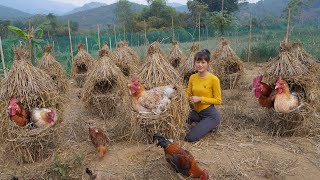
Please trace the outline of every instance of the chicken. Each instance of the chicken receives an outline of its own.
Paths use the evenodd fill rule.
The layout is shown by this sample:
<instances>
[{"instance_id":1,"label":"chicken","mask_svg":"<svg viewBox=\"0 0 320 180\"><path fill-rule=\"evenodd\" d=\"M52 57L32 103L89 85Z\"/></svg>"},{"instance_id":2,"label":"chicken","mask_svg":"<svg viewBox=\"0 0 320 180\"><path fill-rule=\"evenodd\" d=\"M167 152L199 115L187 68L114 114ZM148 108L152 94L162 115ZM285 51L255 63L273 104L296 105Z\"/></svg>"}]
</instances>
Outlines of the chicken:
<instances>
[{"instance_id":1,"label":"chicken","mask_svg":"<svg viewBox=\"0 0 320 180\"><path fill-rule=\"evenodd\" d=\"M9 101L8 112L10 119L14 122L19 126L23 127L24 126L28 123L29 119L29 112L25 110L20 102L20 98L11 97Z\"/></svg>"},{"instance_id":2,"label":"chicken","mask_svg":"<svg viewBox=\"0 0 320 180\"><path fill-rule=\"evenodd\" d=\"M267 84L263 82L262 83L263 76L257 76L253 81L254 94L257 99L258 97L258 100L259 104L263 107L270 108L274 106L275 94L275 93L272 87Z\"/></svg>"},{"instance_id":3,"label":"chicken","mask_svg":"<svg viewBox=\"0 0 320 180\"><path fill-rule=\"evenodd\" d=\"M275 111L278 112L284 113L288 113L297 108L298 108L299 102L298 97L290 93L289 87L286 81L281 78L283 77L279 77L276 83L275 89L276 91L274 106Z\"/></svg>"},{"instance_id":4,"label":"chicken","mask_svg":"<svg viewBox=\"0 0 320 180\"><path fill-rule=\"evenodd\" d=\"M89 135L92 142L97 148L97 150L99 154L99 159L102 160L104 156L105 155L107 150L106 149L106 144L108 141L106 136L100 128L94 127L89 127Z\"/></svg>"},{"instance_id":5,"label":"chicken","mask_svg":"<svg viewBox=\"0 0 320 180\"><path fill-rule=\"evenodd\" d=\"M157 146L161 145L160 146L164 148L165 156L166 161L178 172L186 176L196 178L200 178L200 180L205 180L209 179L209 175L207 170L201 170L198 166L196 161L190 152L181 148L170 140L158 134L154 134L153 138L153 142L157 140Z\"/></svg>"},{"instance_id":6,"label":"chicken","mask_svg":"<svg viewBox=\"0 0 320 180\"><path fill-rule=\"evenodd\" d=\"M35 127L42 128L44 128L49 127L53 125L57 122L58 118L58 114L56 110L55 109L47 108L35 108L31 109L31 121Z\"/></svg>"},{"instance_id":7,"label":"chicken","mask_svg":"<svg viewBox=\"0 0 320 180\"><path fill-rule=\"evenodd\" d=\"M134 111L141 113L150 113L159 114L164 111L171 101L171 98L176 89L175 87L170 85L166 86L162 86L150 89L151 90L145 90L143 86L141 84L138 79L133 79L129 85L128 85L130 90L130 94L132 97L133 107Z\"/></svg>"}]
</instances>

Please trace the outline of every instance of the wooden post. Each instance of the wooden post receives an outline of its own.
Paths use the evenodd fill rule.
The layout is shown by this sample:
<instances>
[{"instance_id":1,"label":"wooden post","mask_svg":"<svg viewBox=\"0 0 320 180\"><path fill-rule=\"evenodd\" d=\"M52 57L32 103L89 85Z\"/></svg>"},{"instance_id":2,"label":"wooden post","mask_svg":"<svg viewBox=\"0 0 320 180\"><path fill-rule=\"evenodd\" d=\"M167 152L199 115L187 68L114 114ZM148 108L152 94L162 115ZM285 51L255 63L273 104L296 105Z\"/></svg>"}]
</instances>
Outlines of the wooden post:
<instances>
[{"instance_id":1,"label":"wooden post","mask_svg":"<svg viewBox=\"0 0 320 180\"><path fill-rule=\"evenodd\" d=\"M7 77L7 70L5 64L3 50L1 36L0 37L0 50L1 54L0 55L1 55L2 63L3 70L5 78Z\"/></svg>"},{"instance_id":2,"label":"wooden post","mask_svg":"<svg viewBox=\"0 0 320 180\"><path fill-rule=\"evenodd\" d=\"M101 49L100 38L100 28L98 24L98 45L99 51Z\"/></svg>"},{"instance_id":3,"label":"wooden post","mask_svg":"<svg viewBox=\"0 0 320 180\"><path fill-rule=\"evenodd\" d=\"M126 26L124 24L124 41L126 41Z\"/></svg>"},{"instance_id":4,"label":"wooden post","mask_svg":"<svg viewBox=\"0 0 320 180\"><path fill-rule=\"evenodd\" d=\"M207 49L209 48L208 45L209 47L208 43L209 45L208 38L208 26L206 24L206 45Z\"/></svg>"},{"instance_id":5,"label":"wooden post","mask_svg":"<svg viewBox=\"0 0 320 180\"><path fill-rule=\"evenodd\" d=\"M144 21L145 29L144 36L145 42L145 46L147 46L147 27L145 19Z\"/></svg>"},{"instance_id":6,"label":"wooden post","mask_svg":"<svg viewBox=\"0 0 320 180\"><path fill-rule=\"evenodd\" d=\"M72 63L73 59L73 51L72 44L71 31L70 24L70 20L68 20L68 29L69 35L70 47L71 61Z\"/></svg>"},{"instance_id":7,"label":"wooden post","mask_svg":"<svg viewBox=\"0 0 320 180\"><path fill-rule=\"evenodd\" d=\"M288 7L288 16L287 29L285 43L288 43L289 39L289 35L290 25L291 11L290 7L289 9Z\"/></svg>"},{"instance_id":8,"label":"wooden post","mask_svg":"<svg viewBox=\"0 0 320 180\"><path fill-rule=\"evenodd\" d=\"M112 44L111 38L110 36L109 39L109 47L111 51L112 49L112 45L111 42Z\"/></svg>"},{"instance_id":9,"label":"wooden post","mask_svg":"<svg viewBox=\"0 0 320 180\"><path fill-rule=\"evenodd\" d=\"M251 49L251 45L252 33L252 15L250 15L250 27L249 36L248 49L248 53L247 58L248 56L247 62L250 62Z\"/></svg>"},{"instance_id":10,"label":"wooden post","mask_svg":"<svg viewBox=\"0 0 320 180\"><path fill-rule=\"evenodd\" d=\"M172 18L172 42L176 41L175 40L174 26L173 19L173 15Z\"/></svg>"},{"instance_id":11,"label":"wooden post","mask_svg":"<svg viewBox=\"0 0 320 180\"><path fill-rule=\"evenodd\" d=\"M88 43L87 36L85 37L86 47L86 51L89 52L88 49Z\"/></svg>"},{"instance_id":12,"label":"wooden post","mask_svg":"<svg viewBox=\"0 0 320 180\"><path fill-rule=\"evenodd\" d=\"M114 25L114 34L115 46L116 48L117 37L116 39L116 34L115 23Z\"/></svg>"},{"instance_id":13,"label":"wooden post","mask_svg":"<svg viewBox=\"0 0 320 180\"><path fill-rule=\"evenodd\" d=\"M224 0L222 0L221 10L222 14L222 18L223 17L224 9Z\"/></svg>"}]
</instances>

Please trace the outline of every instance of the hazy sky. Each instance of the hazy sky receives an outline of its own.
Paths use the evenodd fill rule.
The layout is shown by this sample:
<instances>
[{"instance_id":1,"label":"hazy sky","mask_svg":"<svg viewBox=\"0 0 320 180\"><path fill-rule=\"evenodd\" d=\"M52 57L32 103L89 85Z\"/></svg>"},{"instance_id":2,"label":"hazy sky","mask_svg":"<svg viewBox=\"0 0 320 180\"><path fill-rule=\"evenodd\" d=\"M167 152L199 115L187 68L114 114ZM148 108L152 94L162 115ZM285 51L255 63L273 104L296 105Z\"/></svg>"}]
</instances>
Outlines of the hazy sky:
<instances>
[{"instance_id":1,"label":"hazy sky","mask_svg":"<svg viewBox=\"0 0 320 180\"><path fill-rule=\"evenodd\" d=\"M77 6L82 6L84 4L91 2L102 2L107 4L111 4L117 2L117 0L50 0L53 1L57 1L62 2L69 3L73 4ZM188 0L168 0L168 2L174 2L182 4L186 4ZM146 1L147 0L130 0L128 1L135 2L141 4L147 4ZM246 0L249 2L256 2L260 0L258 0Z\"/></svg>"}]
</instances>

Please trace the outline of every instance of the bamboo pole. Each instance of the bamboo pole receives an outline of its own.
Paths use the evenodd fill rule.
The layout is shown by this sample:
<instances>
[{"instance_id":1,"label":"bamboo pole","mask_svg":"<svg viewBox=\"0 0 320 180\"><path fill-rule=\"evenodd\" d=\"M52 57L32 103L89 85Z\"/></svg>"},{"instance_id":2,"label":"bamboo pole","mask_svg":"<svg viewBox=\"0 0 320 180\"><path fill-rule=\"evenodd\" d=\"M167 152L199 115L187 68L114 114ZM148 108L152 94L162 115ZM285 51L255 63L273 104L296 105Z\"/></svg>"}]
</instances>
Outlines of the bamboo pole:
<instances>
[{"instance_id":1,"label":"bamboo pole","mask_svg":"<svg viewBox=\"0 0 320 180\"><path fill-rule=\"evenodd\" d=\"M126 26L124 24L124 41L126 41Z\"/></svg>"},{"instance_id":2,"label":"bamboo pole","mask_svg":"<svg viewBox=\"0 0 320 180\"><path fill-rule=\"evenodd\" d=\"M248 53L247 58L248 56L247 62L250 62L251 48L252 33L252 15L250 15L250 27L249 36L248 49Z\"/></svg>"},{"instance_id":3,"label":"bamboo pole","mask_svg":"<svg viewBox=\"0 0 320 180\"><path fill-rule=\"evenodd\" d=\"M201 32L201 26L200 22L201 24L200 19L200 14L199 12L198 21L198 34L199 32L198 37L198 41L200 48L201 46L200 47L200 42L201 34L200 36Z\"/></svg>"},{"instance_id":4,"label":"bamboo pole","mask_svg":"<svg viewBox=\"0 0 320 180\"><path fill-rule=\"evenodd\" d=\"M100 36L100 28L98 24L97 28L98 26L98 45L99 51L101 49Z\"/></svg>"},{"instance_id":5,"label":"bamboo pole","mask_svg":"<svg viewBox=\"0 0 320 180\"><path fill-rule=\"evenodd\" d=\"M223 17L224 9L224 0L222 0L221 10L222 14L222 18Z\"/></svg>"},{"instance_id":6,"label":"bamboo pole","mask_svg":"<svg viewBox=\"0 0 320 180\"><path fill-rule=\"evenodd\" d=\"M208 39L209 39L208 30L208 26L206 24L206 44L207 50L209 48L209 44Z\"/></svg>"},{"instance_id":7,"label":"bamboo pole","mask_svg":"<svg viewBox=\"0 0 320 180\"><path fill-rule=\"evenodd\" d=\"M288 14L287 29L285 43L288 43L289 39L289 32L290 26L291 12L291 8L288 8Z\"/></svg>"},{"instance_id":8,"label":"bamboo pole","mask_svg":"<svg viewBox=\"0 0 320 180\"><path fill-rule=\"evenodd\" d=\"M173 43L175 40L174 25L174 21L173 20L174 20L172 15L172 41Z\"/></svg>"},{"instance_id":9,"label":"bamboo pole","mask_svg":"<svg viewBox=\"0 0 320 180\"><path fill-rule=\"evenodd\" d=\"M89 53L88 48L88 44L87 35L85 38L86 46L87 53L88 51Z\"/></svg>"},{"instance_id":10,"label":"bamboo pole","mask_svg":"<svg viewBox=\"0 0 320 180\"><path fill-rule=\"evenodd\" d=\"M117 38L116 35L117 37L116 33L115 24L114 25L114 34L115 46L116 48Z\"/></svg>"},{"instance_id":11,"label":"bamboo pole","mask_svg":"<svg viewBox=\"0 0 320 180\"><path fill-rule=\"evenodd\" d=\"M109 37L109 45L110 43L109 47L111 51L112 50L112 46L111 42L112 44L111 37Z\"/></svg>"},{"instance_id":12,"label":"bamboo pole","mask_svg":"<svg viewBox=\"0 0 320 180\"><path fill-rule=\"evenodd\" d=\"M1 55L0 53L1 57L3 70L5 78L7 77L7 70L5 64L3 50L1 36L0 37L0 49Z\"/></svg>"},{"instance_id":13,"label":"bamboo pole","mask_svg":"<svg viewBox=\"0 0 320 180\"><path fill-rule=\"evenodd\" d=\"M73 51L72 44L71 31L70 24L70 20L68 20L68 29L69 35L70 47L71 61L73 61Z\"/></svg>"},{"instance_id":14,"label":"bamboo pole","mask_svg":"<svg viewBox=\"0 0 320 180\"><path fill-rule=\"evenodd\" d=\"M147 27L145 19L144 21L145 29L143 30L145 30L144 34L145 46L147 46Z\"/></svg>"}]
</instances>

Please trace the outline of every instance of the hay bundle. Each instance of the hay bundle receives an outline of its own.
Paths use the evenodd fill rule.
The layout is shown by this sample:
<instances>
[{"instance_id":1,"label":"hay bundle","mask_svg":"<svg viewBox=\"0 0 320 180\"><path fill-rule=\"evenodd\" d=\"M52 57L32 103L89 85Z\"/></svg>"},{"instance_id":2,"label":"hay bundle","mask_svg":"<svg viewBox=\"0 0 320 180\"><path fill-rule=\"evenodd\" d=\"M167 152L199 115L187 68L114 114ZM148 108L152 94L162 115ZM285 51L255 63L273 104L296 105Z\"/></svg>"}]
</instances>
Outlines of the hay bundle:
<instances>
[{"instance_id":1,"label":"hay bundle","mask_svg":"<svg viewBox=\"0 0 320 180\"><path fill-rule=\"evenodd\" d=\"M78 52L74 59L72 63L72 69L71 74L73 79L74 78L76 81L78 86L81 87L82 87L85 82L87 76L89 72L92 68L94 63L94 61L90 54L84 49L84 45L83 44L79 44L78 47Z\"/></svg>"},{"instance_id":2,"label":"hay bundle","mask_svg":"<svg viewBox=\"0 0 320 180\"><path fill-rule=\"evenodd\" d=\"M1 109L1 116L6 118L1 118L1 135L6 138L9 150L20 163L25 162L33 162L41 160L52 154L55 146L54 136L56 136L54 127L46 129L35 129L31 130L26 127L18 127L15 123L11 122L6 112L9 100L11 96L21 97L21 103L26 110L36 107L42 108L43 107L48 107L57 109L60 117L58 121L59 123L63 115L62 108L62 100L58 93L52 78L43 71L37 68L33 67L30 63L26 61L24 57L28 57L28 53L23 49L17 48L15 51L15 59L8 76L3 83L0 90L0 98L2 101L0 109Z\"/></svg>"},{"instance_id":3,"label":"hay bundle","mask_svg":"<svg viewBox=\"0 0 320 180\"><path fill-rule=\"evenodd\" d=\"M175 85L177 89L176 93L172 99L170 104L167 110L157 115L151 114L140 114L136 113L136 116L133 117L132 125L136 130L140 130L144 136L148 137L147 140L150 140L152 134L156 132L161 132L167 136L176 139L182 138L185 132L184 127L187 117L189 110L189 106L186 94L185 94L178 74L172 66L164 59L163 54L160 48L158 43L155 42L150 45L148 50L148 54L144 63L141 71L138 75L143 83L147 89L165 85Z\"/></svg>"},{"instance_id":4,"label":"hay bundle","mask_svg":"<svg viewBox=\"0 0 320 180\"><path fill-rule=\"evenodd\" d=\"M131 48L129 48L126 42L118 42L117 44L117 48L115 51L116 61L115 61L117 66L121 69L122 73L126 76L129 76L136 72L139 61L137 56ZM132 50L129 50L130 49Z\"/></svg>"},{"instance_id":5,"label":"hay bundle","mask_svg":"<svg viewBox=\"0 0 320 180\"><path fill-rule=\"evenodd\" d=\"M127 41L123 41L123 46L130 55L132 60L132 62L136 63L134 64L139 64L140 62L140 60L138 54L130 47L129 46Z\"/></svg>"},{"instance_id":6,"label":"hay bundle","mask_svg":"<svg viewBox=\"0 0 320 180\"><path fill-rule=\"evenodd\" d=\"M183 53L179 47L179 46L178 42L174 41L173 43L172 41L172 47L169 54L168 58L169 62L174 68L178 68L183 64L185 63L186 59L185 55Z\"/></svg>"},{"instance_id":7,"label":"hay bundle","mask_svg":"<svg viewBox=\"0 0 320 180\"><path fill-rule=\"evenodd\" d=\"M304 49L301 43L292 43L290 50L291 54L303 64L307 67L309 67L316 63L317 61L317 60L304 50Z\"/></svg>"},{"instance_id":8,"label":"hay bundle","mask_svg":"<svg viewBox=\"0 0 320 180\"><path fill-rule=\"evenodd\" d=\"M68 83L66 77L65 71L61 64L57 61L55 59L52 54L52 48L54 48L50 45L49 45L44 48L44 53L41 61L39 65L39 68L43 70L49 75L50 75L53 80L57 85L59 92L64 93L66 92L68 85Z\"/></svg>"},{"instance_id":9,"label":"hay bundle","mask_svg":"<svg viewBox=\"0 0 320 180\"><path fill-rule=\"evenodd\" d=\"M199 51L200 47L200 45L194 42L190 49L189 54L183 65L181 67L179 71L183 76L183 80L185 84L187 84L189 80L189 78L192 74L196 73L195 69L194 68L194 58L195 54Z\"/></svg>"},{"instance_id":10,"label":"hay bundle","mask_svg":"<svg viewBox=\"0 0 320 180\"><path fill-rule=\"evenodd\" d=\"M130 104L129 96L128 93L127 82L125 78L122 74L120 70L107 56L103 56L95 65L95 70L88 75L87 80L84 86L82 97L82 101L85 103L85 107L93 113L98 115L104 118L109 117L114 117L122 115L123 111L130 108L126 108L126 105Z\"/></svg>"},{"instance_id":11,"label":"hay bundle","mask_svg":"<svg viewBox=\"0 0 320 180\"><path fill-rule=\"evenodd\" d=\"M101 58L102 60L102 57L106 56L110 58L108 59L115 60L116 58L115 56L109 48L107 43L106 42L99 52L97 58L98 62Z\"/></svg>"},{"instance_id":12,"label":"hay bundle","mask_svg":"<svg viewBox=\"0 0 320 180\"><path fill-rule=\"evenodd\" d=\"M233 89L237 86L242 75L244 71L244 67L243 63L233 50L231 48L228 43L226 39L222 37L220 40L218 47L216 48L212 56L213 61L211 65L213 73L219 77L221 84L221 88L224 89Z\"/></svg>"},{"instance_id":13,"label":"hay bundle","mask_svg":"<svg viewBox=\"0 0 320 180\"><path fill-rule=\"evenodd\" d=\"M180 83L180 76L178 72L165 60L164 55L158 43L156 42L155 42L150 45L148 49L148 53L144 62L141 69L140 73L138 73L138 75L142 81L142 82L145 86L146 89L148 89L159 86L171 84L173 85L178 83L179 81Z\"/></svg>"}]
</instances>

